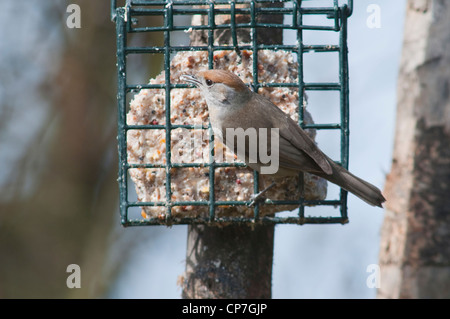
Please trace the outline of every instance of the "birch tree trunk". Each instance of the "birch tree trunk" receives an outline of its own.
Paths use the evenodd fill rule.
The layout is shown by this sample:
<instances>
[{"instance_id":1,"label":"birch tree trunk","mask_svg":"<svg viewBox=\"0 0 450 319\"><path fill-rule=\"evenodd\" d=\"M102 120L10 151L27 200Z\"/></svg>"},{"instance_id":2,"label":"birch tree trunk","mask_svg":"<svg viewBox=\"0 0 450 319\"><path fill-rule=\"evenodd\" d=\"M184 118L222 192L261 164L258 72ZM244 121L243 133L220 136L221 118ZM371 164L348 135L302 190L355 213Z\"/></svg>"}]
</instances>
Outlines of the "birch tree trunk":
<instances>
[{"instance_id":1,"label":"birch tree trunk","mask_svg":"<svg viewBox=\"0 0 450 319\"><path fill-rule=\"evenodd\" d=\"M385 220L383 225L380 254L381 286L378 292L378 298L450 298L450 1L440 0L410 0L407 4L402 57L398 81L398 98L396 131L394 153L391 171L387 178L385 193L387 197Z\"/></svg>"}]
</instances>

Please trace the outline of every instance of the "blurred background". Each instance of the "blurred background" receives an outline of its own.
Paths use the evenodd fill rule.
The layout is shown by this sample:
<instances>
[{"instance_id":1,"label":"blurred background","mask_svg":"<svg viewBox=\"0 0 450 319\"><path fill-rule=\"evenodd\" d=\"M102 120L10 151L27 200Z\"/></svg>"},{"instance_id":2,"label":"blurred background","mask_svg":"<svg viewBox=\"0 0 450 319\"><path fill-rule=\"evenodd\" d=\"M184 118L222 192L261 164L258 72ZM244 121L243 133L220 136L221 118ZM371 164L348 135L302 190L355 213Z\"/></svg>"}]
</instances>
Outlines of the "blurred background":
<instances>
[{"instance_id":1,"label":"blurred background","mask_svg":"<svg viewBox=\"0 0 450 319\"><path fill-rule=\"evenodd\" d=\"M187 226L121 228L118 209L117 148L115 25L110 19L110 1L48 1L2 0L0 15L0 217L0 298L180 298L181 292L176 279L184 272ZM405 1L361 0L355 1L348 34L350 74L350 171L382 188L391 164L396 102L396 79L401 50ZM272 290L274 298L374 298L377 291L366 284L369 264L377 264L383 210L371 207L349 194L349 225L276 225ZM143 57L129 73L136 72L136 79L146 82L161 71L161 62ZM305 55L305 74L314 79L327 78L334 70ZM78 264L81 270L81 288L69 289L66 284L69 264ZM70 15L66 8L73 2L81 8L81 28L68 28L67 21ZM373 4L380 14L379 26L372 23ZM333 148L326 139L319 136L318 143L324 150ZM148 33L146 43L161 44L163 40ZM160 24L157 18L151 23Z\"/></svg>"}]
</instances>

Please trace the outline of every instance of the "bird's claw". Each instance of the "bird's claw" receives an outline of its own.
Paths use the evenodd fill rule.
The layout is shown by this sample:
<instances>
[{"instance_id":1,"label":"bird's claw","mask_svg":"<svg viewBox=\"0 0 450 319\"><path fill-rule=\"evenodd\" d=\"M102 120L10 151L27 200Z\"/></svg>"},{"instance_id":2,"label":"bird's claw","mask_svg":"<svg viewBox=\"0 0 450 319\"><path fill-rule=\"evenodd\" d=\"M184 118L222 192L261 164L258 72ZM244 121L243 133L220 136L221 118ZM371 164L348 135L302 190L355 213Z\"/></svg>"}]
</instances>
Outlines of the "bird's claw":
<instances>
[{"instance_id":1,"label":"bird's claw","mask_svg":"<svg viewBox=\"0 0 450 319\"><path fill-rule=\"evenodd\" d=\"M247 205L250 207L252 207L256 205L256 203L263 203L266 199L266 197L261 194L261 192L257 194L253 194L250 198L251 202Z\"/></svg>"},{"instance_id":2,"label":"bird's claw","mask_svg":"<svg viewBox=\"0 0 450 319\"><path fill-rule=\"evenodd\" d=\"M263 195L269 190L273 187L274 187L276 183L274 181L272 184L260 192L256 194L251 195L250 200L251 198L251 202L247 205L250 207L252 207L258 203L262 203L266 201L266 197L264 196Z\"/></svg>"}]
</instances>

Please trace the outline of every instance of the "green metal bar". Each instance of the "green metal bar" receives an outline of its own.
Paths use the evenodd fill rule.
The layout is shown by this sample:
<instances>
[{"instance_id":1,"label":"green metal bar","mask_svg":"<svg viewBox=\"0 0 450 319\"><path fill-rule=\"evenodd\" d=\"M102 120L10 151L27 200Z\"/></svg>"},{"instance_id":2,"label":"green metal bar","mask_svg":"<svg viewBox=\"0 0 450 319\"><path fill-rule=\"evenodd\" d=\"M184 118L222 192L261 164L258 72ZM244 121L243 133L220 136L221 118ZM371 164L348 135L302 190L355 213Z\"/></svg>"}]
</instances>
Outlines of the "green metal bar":
<instances>
[{"instance_id":1,"label":"green metal bar","mask_svg":"<svg viewBox=\"0 0 450 319\"><path fill-rule=\"evenodd\" d=\"M342 124L338 123L331 123L327 124L321 123L323 124L303 124L304 129L305 128L324 129L340 129ZM164 129L167 127L164 125L154 125L148 124L146 125L126 125L125 128L127 130L153 129ZM172 124L171 127L173 129L181 128L186 129L207 129L210 127L204 126L190 125Z\"/></svg>"},{"instance_id":2,"label":"green metal bar","mask_svg":"<svg viewBox=\"0 0 450 319\"><path fill-rule=\"evenodd\" d=\"M334 0L334 5L333 7L334 11L334 15L332 16L328 16L328 18L333 18L334 20L334 28L336 31L340 29L339 22L340 18L339 11L339 7L338 0Z\"/></svg>"},{"instance_id":3,"label":"green metal bar","mask_svg":"<svg viewBox=\"0 0 450 319\"><path fill-rule=\"evenodd\" d=\"M166 0L131 0L131 4L134 5L159 5L159 6L167 4ZM209 5L211 1L212 0L175 0L174 4L181 5ZM229 4L229 0L215 0L213 1L217 4ZM247 3L250 1L248 0L236 0L236 3ZM261 3L268 2L273 2L273 0L256 0ZM276 0L279 2L289 2L293 0L291 0Z\"/></svg>"},{"instance_id":4,"label":"green metal bar","mask_svg":"<svg viewBox=\"0 0 450 319\"><path fill-rule=\"evenodd\" d=\"M302 29L297 29L297 43L298 47L297 51L298 73L298 97L299 95L298 102L299 114L298 123L302 128L304 124L304 107L303 103L304 99L304 88L305 84L303 78L304 80L303 62L304 64L303 53L303 34ZM299 1L300 6L297 9L297 4L293 5L295 9L299 10L298 19L297 23L296 21L294 26L298 26L302 24L302 10L301 5L302 1Z\"/></svg>"},{"instance_id":5,"label":"green metal bar","mask_svg":"<svg viewBox=\"0 0 450 319\"><path fill-rule=\"evenodd\" d=\"M351 16L353 12L353 0L348 0L347 6L345 6L344 5L345 15L347 18Z\"/></svg>"},{"instance_id":6,"label":"green metal bar","mask_svg":"<svg viewBox=\"0 0 450 319\"><path fill-rule=\"evenodd\" d=\"M131 33L152 32L169 31L168 27L132 27L131 25L130 31ZM309 30L332 31L336 31L334 26L322 26L304 25L298 27L298 29ZM256 23L254 28L271 28L294 29L290 25L270 24ZM172 31L183 31L189 28L192 28L192 30L208 30L208 26L174 26ZM247 24L236 24L235 27L238 28L251 28L252 26L251 24ZM216 29L229 29L231 24L223 24L221 25L217 25Z\"/></svg>"},{"instance_id":7,"label":"green metal bar","mask_svg":"<svg viewBox=\"0 0 450 319\"><path fill-rule=\"evenodd\" d=\"M302 48L303 52L337 52L341 49L336 45L303 45ZM162 53L163 53L165 47L126 47L126 54ZM275 51L282 50L287 51L298 52L298 45L280 45L258 45L255 47L259 50L271 50ZM172 46L171 49L172 52L199 51L208 51L208 46ZM233 45L233 49L234 48L241 50L251 50L254 48L250 45ZM218 45L214 47L214 51L231 50L230 46L222 46ZM185 85L182 87L189 87L191 86Z\"/></svg>"},{"instance_id":8,"label":"green metal bar","mask_svg":"<svg viewBox=\"0 0 450 319\"><path fill-rule=\"evenodd\" d=\"M126 128L127 130L146 129L165 129L167 125L163 125L144 124L140 125L127 125ZM184 124L172 124L171 127L173 129L183 128L184 129L206 129L209 127L205 126L192 125Z\"/></svg>"},{"instance_id":9,"label":"green metal bar","mask_svg":"<svg viewBox=\"0 0 450 319\"><path fill-rule=\"evenodd\" d=\"M343 10L340 37L340 63L340 80L341 86L340 95L341 117L341 163L344 168L348 169L349 145L349 90L348 59L347 36L347 21L346 10ZM347 218L347 191L341 188L340 195L342 203L341 208L341 214L342 218Z\"/></svg>"},{"instance_id":10,"label":"green metal bar","mask_svg":"<svg viewBox=\"0 0 450 319\"><path fill-rule=\"evenodd\" d=\"M238 44L236 26L236 15L235 0L232 0L230 3L230 22L231 36L233 44L233 46L235 49L238 55L241 56L240 49L238 48Z\"/></svg>"},{"instance_id":11,"label":"green metal bar","mask_svg":"<svg viewBox=\"0 0 450 319\"><path fill-rule=\"evenodd\" d=\"M173 218L173 224L198 224L219 225L229 223L256 224L254 223L263 224L296 224L300 225L307 224L335 224L337 223L344 224L348 223L348 219L346 220L339 217L307 217L303 218L293 217L273 217L265 216L258 219L260 220L256 220L253 218L216 218L214 222L209 221L209 219L197 217L193 218ZM138 226L161 225L166 225L166 223L156 218L145 220L132 220L128 221L127 226Z\"/></svg>"},{"instance_id":12,"label":"green metal bar","mask_svg":"<svg viewBox=\"0 0 450 319\"><path fill-rule=\"evenodd\" d=\"M340 83L305 83L304 85L304 89L307 90L341 90L341 86Z\"/></svg>"},{"instance_id":13,"label":"green metal bar","mask_svg":"<svg viewBox=\"0 0 450 319\"><path fill-rule=\"evenodd\" d=\"M191 167L200 168L211 167L211 163L171 163L171 167L174 168L187 168ZM129 168L165 168L168 167L164 164L148 164L150 163L142 164L135 163L131 164L127 164L126 167ZM212 165L215 167L246 167L246 163L229 163L223 162L225 163L213 163Z\"/></svg>"},{"instance_id":14,"label":"green metal bar","mask_svg":"<svg viewBox=\"0 0 450 319\"><path fill-rule=\"evenodd\" d=\"M154 164L147 163L143 164L137 163L133 163L124 165L122 165L126 168L164 168L168 167L164 164L160 164L152 163ZM187 168L191 167L202 168L209 167L212 165L209 163L171 163L171 167L174 168ZM246 167L246 163L232 162L225 162L221 163L213 163L214 167ZM341 164L340 160L335 163Z\"/></svg>"},{"instance_id":15,"label":"green metal bar","mask_svg":"<svg viewBox=\"0 0 450 319\"><path fill-rule=\"evenodd\" d=\"M127 173L125 166L127 162L127 151L126 147L127 143L126 132L126 95L125 91L126 83L126 60L125 49L127 38L126 40L125 23L125 8L117 8L115 15L116 29L116 43L117 49L116 53L117 59L117 75L118 91L117 96L118 118L118 131L117 135L118 143L118 149L119 165L118 169L119 197L119 205L122 224L124 224L127 220L127 196L128 192Z\"/></svg>"},{"instance_id":16,"label":"green metal bar","mask_svg":"<svg viewBox=\"0 0 450 319\"><path fill-rule=\"evenodd\" d=\"M170 82L171 84L170 75L170 32L165 30L164 37L164 50L165 48L164 57L165 81L166 85L165 90L165 112L166 128L165 132L166 152L166 165L165 169L166 175L166 200L167 214L166 219L171 220L171 207L172 209L171 198L172 194L171 187L171 176L170 172L171 168L171 105L170 93L171 91ZM172 4L172 0L167 0L167 3L165 7L166 11L164 18L164 22L170 31L173 26Z\"/></svg>"},{"instance_id":17,"label":"green metal bar","mask_svg":"<svg viewBox=\"0 0 450 319\"><path fill-rule=\"evenodd\" d=\"M215 218L215 209L216 205L215 200L215 169L216 165L214 157L214 133L211 125L209 122L209 165L209 221L213 222ZM210 28L208 32L208 63L209 69L213 69L213 56L214 50L213 46L214 44L214 33L213 31L215 26L214 15L214 2L210 2L209 6L208 17L208 25Z\"/></svg>"},{"instance_id":18,"label":"green metal bar","mask_svg":"<svg viewBox=\"0 0 450 319\"><path fill-rule=\"evenodd\" d=\"M259 88L258 71L258 53L256 21L256 16L257 14L256 9L256 5L255 1L250 1L250 7L251 23L250 21L251 29L251 33L250 35L252 43L252 53L253 59L252 72L253 84L252 82L253 91L257 93ZM258 194L259 190L259 173L255 170L253 175L254 181L253 186L254 190L254 194ZM254 215L255 221L259 219L260 204L256 201L254 208Z\"/></svg>"},{"instance_id":19,"label":"green metal bar","mask_svg":"<svg viewBox=\"0 0 450 319\"><path fill-rule=\"evenodd\" d=\"M303 66L304 62L303 53L305 52L303 48L303 29L299 28L297 30L297 40L298 48L297 52L298 72L298 108L299 112L298 117L298 124L303 128L305 128L304 119L304 92L305 88L304 77L304 70ZM298 214L299 218L304 218L305 213L304 198L304 173L299 173L299 185L300 201L302 202L299 206L298 210ZM296 13L297 21L293 21L294 26L298 27L303 24L303 12L301 7L302 1L300 0L298 4L294 1L293 9Z\"/></svg>"},{"instance_id":20,"label":"green metal bar","mask_svg":"<svg viewBox=\"0 0 450 319\"><path fill-rule=\"evenodd\" d=\"M319 205L326 206L337 206L341 204L341 200L271 200L265 202L264 205L296 205L315 206ZM208 206L210 201L175 201L177 202L172 202L172 206L190 206L188 205L197 206ZM142 202L138 201L136 202L130 202L129 205L130 207L151 206L166 206L166 201L152 202ZM231 206L243 206L249 205L252 201L235 201L232 200L228 201L217 201L214 203L218 206L222 205Z\"/></svg>"},{"instance_id":21,"label":"green metal bar","mask_svg":"<svg viewBox=\"0 0 450 319\"><path fill-rule=\"evenodd\" d=\"M127 85L126 88L127 92L143 89L166 89L167 87L172 88L185 88L189 87L185 84L167 84L169 85L163 84L140 84L136 85ZM341 83L329 83L324 82L320 83L304 83L302 87L306 90L341 90L342 88ZM252 84L253 87L294 87L298 87L298 83L264 83Z\"/></svg>"},{"instance_id":22,"label":"green metal bar","mask_svg":"<svg viewBox=\"0 0 450 319\"><path fill-rule=\"evenodd\" d=\"M327 15L334 19L336 11L334 5L333 7L321 8L315 8L311 7L303 8L303 14L308 15ZM151 9L145 8L133 7L130 12L134 16L147 16L164 15L164 9L155 8ZM204 15L208 15L208 9L196 8L182 8L178 9L173 9L173 15L192 15L197 14ZM268 14L291 14L291 8L274 7L272 8L260 7L262 8L256 8L255 13ZM216 15L230 15L232 10L227 8L216 8ZM236 8L236 14L251 14L251 9L247 8ZM202 3L200 1L195 4L198 5L209 5L210 1ZM226 4L230 4L230 0L227 0ZM215 4L219 4L221 3L215 0ZM234 2L237 4L243 2ZM176 5L180 5L177 1ZM154 6L159 5L155 3Z\"/></svg>"}]
</instances>

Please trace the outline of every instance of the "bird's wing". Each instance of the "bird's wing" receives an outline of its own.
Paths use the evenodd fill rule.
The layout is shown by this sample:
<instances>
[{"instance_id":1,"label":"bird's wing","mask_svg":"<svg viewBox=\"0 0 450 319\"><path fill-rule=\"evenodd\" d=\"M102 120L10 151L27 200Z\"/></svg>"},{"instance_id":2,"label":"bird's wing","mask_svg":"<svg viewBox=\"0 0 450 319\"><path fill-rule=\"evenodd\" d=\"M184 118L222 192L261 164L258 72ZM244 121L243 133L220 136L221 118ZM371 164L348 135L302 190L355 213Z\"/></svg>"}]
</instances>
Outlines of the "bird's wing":
<instances>
[{"instance_id":1,"label":"bird's wing","mask_svg":"<svg viewBox=\"0 0 450 319\"><path fill-rule=\"evenodd\" d=\"M272 114L275 116L271 120L273 124L272 127L279 127L280 143L280 165L284 164L289 168L297 169L306 171L311 170L317 170L317 168L313 169L314 164L307 165L308 160L305 155L305 154L317 164L322 171L328 175L332 174L332 169L327 157L317 146L315 143L299 125L280 109L269 100L259 95L260 104L266 109L266 114ZM276 109L274 113L271 109Z\"/></svg>"},{"instance_id":2,"label":"bird's wing","mask_svg":"<svg viewBox=\"0 0 450 319\"><path fill-rule=\"evenodd\" d=\"M326 156L318 147L315 143L300 126L287 115L286 116L286 125L280 129L280 137L284 138L290 142L295 148L304 152L323 170L323 172L329 175L332 174L332 169L330 164Z\"/></svg>"},{"instance_id":3,"label":"bird's wing","mask_svg":"<svg viewBox=\"0 0 450 319\"><path fill-rule=\"evenodd\" d=\"M292 170L299 171L303 171L313 173L324 173L323 169L306 153L300 150L295 146L288 140L281 136L280 135L279 144L279 163L280 167Z\"/></svg>"}]
</instances>

